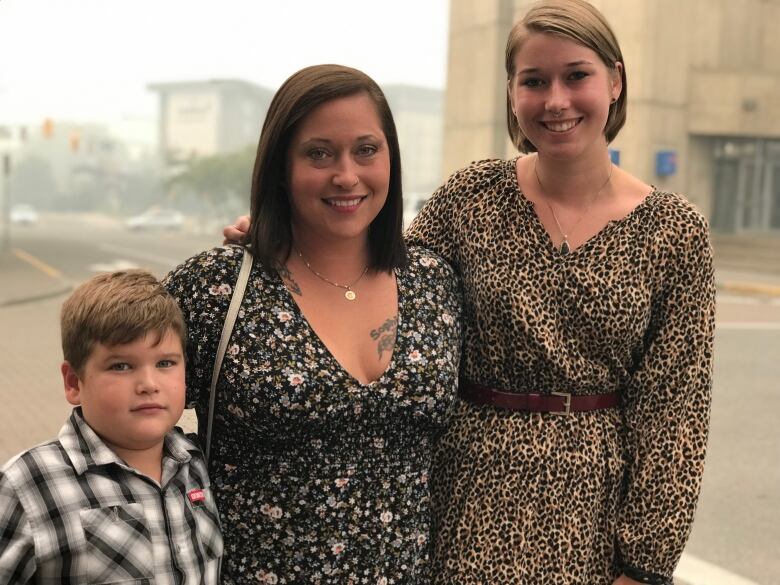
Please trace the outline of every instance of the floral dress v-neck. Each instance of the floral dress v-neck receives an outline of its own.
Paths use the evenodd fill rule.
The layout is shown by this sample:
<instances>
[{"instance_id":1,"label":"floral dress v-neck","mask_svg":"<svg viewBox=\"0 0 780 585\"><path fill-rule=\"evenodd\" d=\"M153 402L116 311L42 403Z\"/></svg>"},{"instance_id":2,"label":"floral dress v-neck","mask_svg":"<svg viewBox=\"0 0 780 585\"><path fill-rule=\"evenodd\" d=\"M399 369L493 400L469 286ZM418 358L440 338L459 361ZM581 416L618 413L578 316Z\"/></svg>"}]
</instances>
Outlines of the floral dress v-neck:
<instances>
[{"instance_id":1,"label":"floral dress v-neck","mask_svg":"<svg viewBox=\"0 0 780 585\"><path fill-rule=\"evenodd\" d=\"M377 381L362 385L343 369L311 328L277 274L256 262L224 361L219 382L210 471L223 526L225 546L223 583L408 584L428 584L430 505L428 478L434 442L442 431L455 398L461 338L459 285L451 268L436 255L413 246L408 269L397 270L399 322L393 358ZM204 421L214 354L242 257L240 247L224 247L201 253L182 264L165 279L166 288L178 299L188 326L187 401Z\"/></svg>"}]
</instances>

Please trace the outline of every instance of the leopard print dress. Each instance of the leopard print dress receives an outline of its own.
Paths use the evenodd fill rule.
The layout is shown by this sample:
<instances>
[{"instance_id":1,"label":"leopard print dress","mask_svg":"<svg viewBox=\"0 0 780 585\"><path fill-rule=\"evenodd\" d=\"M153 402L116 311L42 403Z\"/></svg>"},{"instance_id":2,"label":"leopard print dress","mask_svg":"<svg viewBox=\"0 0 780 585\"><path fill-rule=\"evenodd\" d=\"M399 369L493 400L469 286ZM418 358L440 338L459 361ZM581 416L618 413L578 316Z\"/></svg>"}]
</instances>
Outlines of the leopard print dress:
<instances>
[{"instance_id":1,"label":"leopard print dress","mask_svg":"<svg viewBox=\"0 0 780 585\"><path fill-rule=\"evenodd\" d=\"M435 582L442 585L568 584L610 585L621 572L645 583L669 583L690 531L701 481L709 420L714 321L714 285L711 249L705 219L680 195L655 190L626 217L613 223L565 257L555 250L532 205L518 186L514 160L480 161L453 175L429 200L407 232L407 240L434 250L450 261L463 278L465 343L460 376L473 382L515 393L560 391L579 395L621 392L621 408L564 415L511 411L459 401L452 426L439 444L432 480L434 494Z\"/></svg>"}]
</instances>

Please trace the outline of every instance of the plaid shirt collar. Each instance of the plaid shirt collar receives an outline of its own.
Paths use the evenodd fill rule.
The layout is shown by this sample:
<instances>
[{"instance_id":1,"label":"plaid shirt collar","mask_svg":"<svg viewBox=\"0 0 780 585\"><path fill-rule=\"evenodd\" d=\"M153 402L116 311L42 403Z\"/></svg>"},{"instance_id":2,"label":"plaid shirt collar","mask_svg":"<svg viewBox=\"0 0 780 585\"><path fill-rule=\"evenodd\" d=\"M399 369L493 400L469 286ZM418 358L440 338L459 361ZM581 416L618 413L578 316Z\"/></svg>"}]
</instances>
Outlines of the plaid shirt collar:
<instances>
[{"instance_id":1,"label":"plaid shirt collar","mask_svg":"<svg viewBox=\"0 0 780 585\"><path fill-rule=\"evenodd\" d=\"M69 458L77 475L81 475L92 468L114 464L128 470L133 471L119 456L104 443L84 419L81 408L76 407L60 431L58 438L62 446ZM164 440L163 458L171 457L179 464L190 462L192 446L180 433L167 433Z\"/></svg>"}]
</instances>

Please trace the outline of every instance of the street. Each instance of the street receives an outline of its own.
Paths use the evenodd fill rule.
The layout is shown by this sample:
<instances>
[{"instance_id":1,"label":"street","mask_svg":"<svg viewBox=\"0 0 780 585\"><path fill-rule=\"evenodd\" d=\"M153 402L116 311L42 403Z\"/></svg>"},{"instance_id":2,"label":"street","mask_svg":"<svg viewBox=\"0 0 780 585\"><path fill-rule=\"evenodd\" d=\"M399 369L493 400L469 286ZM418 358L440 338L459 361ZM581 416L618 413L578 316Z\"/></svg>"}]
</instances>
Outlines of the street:
<instances>
[{"instance_id":1,"label":"street","mask_svg":"<svg viewBox=\"0 0 780 585\"><path fill-rule=\"evenodd\" d=\"M719 582L780 584L780 438L780 390L776 381L780 378L780 299L719 294L716 358L712 427L704 485L696 520L685 555L745 579ZM0 412L0 463L19 451L56 434L70 409L63 397L59 369L61 350L59 346L58 313L63 295L0 308L0 368L4 382L1 392L4 407ZM99 271L134 266L145 267L160 276L193 253L220 244L219 229L205 235L191 232L130 233L109 221L64 216L43 219L38 226L13 231L13 246L53 268L75 284Z\"/></svg>"}]
</instances>

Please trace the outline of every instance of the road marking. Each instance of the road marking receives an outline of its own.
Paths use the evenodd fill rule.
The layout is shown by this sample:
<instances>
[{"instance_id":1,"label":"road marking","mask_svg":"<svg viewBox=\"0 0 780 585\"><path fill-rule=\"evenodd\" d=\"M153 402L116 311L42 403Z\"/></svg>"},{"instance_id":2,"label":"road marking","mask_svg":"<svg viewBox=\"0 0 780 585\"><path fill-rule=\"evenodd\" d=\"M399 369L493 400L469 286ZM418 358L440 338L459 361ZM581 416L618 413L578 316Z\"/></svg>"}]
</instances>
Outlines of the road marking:
<instances>
[{"instance_id":1,"label":"road marking","mask_svg":"<svg viewBox=\"0 0 780 585\"><path fill-rule=\"evenodd\" d=\"M12 251L18 258L28 263L39 270L43 272L48 276L54 279L64 280L63 274L43 261L20 249L16 248Z\"/></svg>"},{"instance_id":2,"label":"road marking","mask_svg":"<svg viewBox=\"0 0 780 585\"><path fill-rule=\"evenodd\" d=\"M780 296L780 286L754 282L725 281L719 285L721 289L731 292L763 295L770 296Z\"/></svg>"},{"instance_id":3,"label":"road marking","mask_svg":"<svg viewBox=\"0 0 780 585\"><path fill-rule=\"evenodd\" d=\"M683 554L674 575L675 579L683 581L685 585L760 585L755 582L730 572L717 566L687 554Z\"/></svg>"},{"instance_id":4,"label":"road marking","mask_svg":"<svg viewBox=\"0 0 780 585\"><path fill-rule=\"evenodd\" d=\"M106 263L99 263L93 264L88 267L91 272L112 272L139 268L138 264L123 259L119 259L112 262Z\"/></svg>"},{"instance_id":5,"label":"road marking","mask_svg":"<svg viewBox=\"0 0 780 585\"><path fill-rule=\"evenodd\" d=\"M171 267L176 266L182 262L182 259L171 259L155 255L140 253L133 249L106 244L103 244L98 247L105 251L111 252L133 257L158 264L162 266Z\"/></svg>"},{"instance_id":6,"label":"road marking","mask_svg":"<svg viewBox=\"0 0 780 585\"><path fill-rule=\"evenodd\" d=\"M717 293L717 303L722 304L762 305L780 306L780 298L774 297L746 296Z\"/></svg>"},{"instance_id":7,"label":"road marking","mask_svg":"<svg viewBox=\"0 0 780 585\"><path fill-rule=\"evenodd\" d=\"M763 330L767 331L780 330L780 322L740 322L737 321L733 322L716 322L716 330Z\"/></svg>"}]
</instances>

